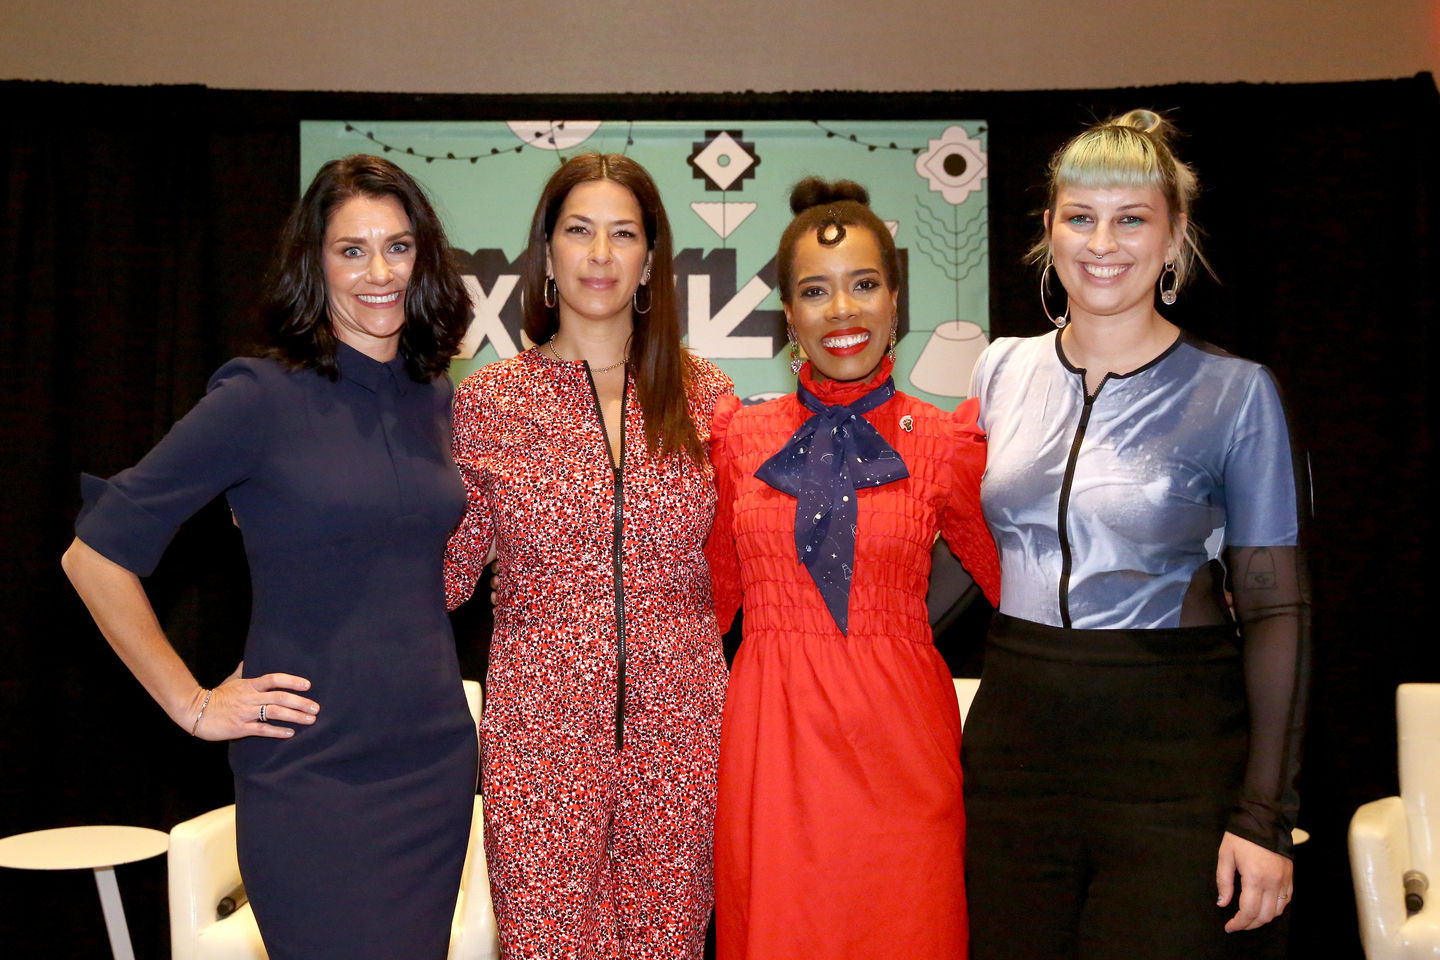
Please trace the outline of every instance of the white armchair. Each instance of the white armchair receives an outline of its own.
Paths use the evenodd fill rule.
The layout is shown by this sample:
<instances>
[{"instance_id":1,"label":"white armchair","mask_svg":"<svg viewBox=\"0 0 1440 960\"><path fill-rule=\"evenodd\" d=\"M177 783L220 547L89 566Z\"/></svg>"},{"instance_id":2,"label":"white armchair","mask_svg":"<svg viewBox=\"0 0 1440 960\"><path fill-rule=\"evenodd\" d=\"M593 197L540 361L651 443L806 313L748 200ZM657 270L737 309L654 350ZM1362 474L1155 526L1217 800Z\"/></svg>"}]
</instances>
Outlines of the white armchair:
<instances>
[{"instance_id":1,"label":"white armchair","mask_svg":"<svg viewBox=\"0 0 1440 960\"><path fill-rule=\"evenodd\" d=\"M1360 806L1350 824L1349 845L1362 942L1368 960L1414 960L1440 957L1440 684L1403 684L1397 690L1400 794ZM1427 877L1432 890L1424 894L1424 907L1412 915L1406 913L1407 876L1415 893Z\"/></svg>"},{"instance_id":2,"label":"white armchair","mask_svg":"<svg viewBox=\"0 0 1440 960\"><path fill-rule=\"evenodd\" d=\"M168 865L172 960L267 960L267 955L249 904L223 919L216 918L218 902L240 884L235 837L234 805L211 811L177 826L171 831ZM448 960L497 960L500 953L483 846L483 812L481 798L476 796L468 848L452 928ZM478 726L481 701L480 684L466 680L466 696Z\"/></svg>"}]
</instances>

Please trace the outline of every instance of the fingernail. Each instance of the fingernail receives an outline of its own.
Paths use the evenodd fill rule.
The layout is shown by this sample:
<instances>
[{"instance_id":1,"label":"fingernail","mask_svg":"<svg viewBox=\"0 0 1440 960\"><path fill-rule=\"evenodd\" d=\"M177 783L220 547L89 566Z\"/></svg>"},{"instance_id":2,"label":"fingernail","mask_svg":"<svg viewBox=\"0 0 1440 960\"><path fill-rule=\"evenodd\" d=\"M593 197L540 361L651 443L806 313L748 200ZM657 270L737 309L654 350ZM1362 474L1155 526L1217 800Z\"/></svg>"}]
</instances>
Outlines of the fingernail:
<instances>
[{"instance_id":1,"label":"fingernail","mask_svg":"<svg viewBox=\"0 0 1440 960\"><path fill-rule=\"evenodd\" d=\"M1223 905L1223 897L1217 897L1216 904L1217 906L1222 905Z\"/></svg>"},{"instance_id":2,"label":"fingernail","mask_svg":"<svg viewBox=\"0 0 1440 960\"><path fill-rule=\"evenodd\" d=\"M294 730L290 728L286 728L285 733L285 737L290 737L294 735Z\"/></svg>"}]
</instances>

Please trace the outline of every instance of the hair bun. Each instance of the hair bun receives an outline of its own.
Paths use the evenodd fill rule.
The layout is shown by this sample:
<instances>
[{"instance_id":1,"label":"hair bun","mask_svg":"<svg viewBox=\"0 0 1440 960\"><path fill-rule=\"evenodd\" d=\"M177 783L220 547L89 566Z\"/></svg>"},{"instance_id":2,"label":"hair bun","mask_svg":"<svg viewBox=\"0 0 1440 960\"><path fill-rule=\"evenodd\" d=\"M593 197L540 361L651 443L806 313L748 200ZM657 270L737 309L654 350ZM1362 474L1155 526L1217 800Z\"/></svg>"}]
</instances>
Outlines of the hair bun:
<instances>
[{"instance_id":1,"label":"hair bun","mask_svg":"<svg viewBox=\"0 0 1440 960\"><path fill-rule=\"evenodd\" d=\"M1129 111L1109 122L1119 126L1124 126L1139 130L1167 144L1173 141L1177 132L1175 127L1163 115L1148 109L1140 108Z\"/></svg>"},{"instance_id":2,"label":"hair bun","mask_svg":"<svg viewBox=\"0 0 1440 960\"><path fill-rule=\"evenodd\" d=\"M849 180L841 180L830 182L818 177L811 176L802 180L792 188L790 203L793 214L798 215L813 207L844 201L854 202L869 207L869 192L861 185Z\"/></svg>"}]
</instances>

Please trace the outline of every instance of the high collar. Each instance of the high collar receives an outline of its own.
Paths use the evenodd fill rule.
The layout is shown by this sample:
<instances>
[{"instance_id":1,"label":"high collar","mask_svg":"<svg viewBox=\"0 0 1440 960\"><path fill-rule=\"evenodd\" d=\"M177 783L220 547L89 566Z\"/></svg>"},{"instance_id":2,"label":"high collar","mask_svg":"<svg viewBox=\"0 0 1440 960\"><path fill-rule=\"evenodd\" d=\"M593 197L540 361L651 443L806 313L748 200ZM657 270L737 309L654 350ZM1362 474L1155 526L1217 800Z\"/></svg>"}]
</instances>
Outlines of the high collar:
<instances>
[{"instance_id":1,"label":"high collar","mask_svg":"<svg viewBox=\"0 0 1440 960\"><path fill-rule=\"evenodd\" d=\"M399 393L403 396L407 393L410 381L403 356L398 353L392 360L385 362L377 361L342 341L336 341L336 364L341 376L373 392L378 391L389 374L393 380Z\"/></svg>"},{"instance_id":2,"label":"high collar","mask_svg":"<svg viewBox=\"0 0 1440 960\"><path fill-rule=\"evenodd\" d=\"M872 377L863 381L844 381L828 380L817 385L812 378L810 361L805 363L798 374L798 379L811 394L828 406L851 404L885 383L891 376L893 369L893 361L886 354L880 366Z\"/></svg>"}]
</instances>

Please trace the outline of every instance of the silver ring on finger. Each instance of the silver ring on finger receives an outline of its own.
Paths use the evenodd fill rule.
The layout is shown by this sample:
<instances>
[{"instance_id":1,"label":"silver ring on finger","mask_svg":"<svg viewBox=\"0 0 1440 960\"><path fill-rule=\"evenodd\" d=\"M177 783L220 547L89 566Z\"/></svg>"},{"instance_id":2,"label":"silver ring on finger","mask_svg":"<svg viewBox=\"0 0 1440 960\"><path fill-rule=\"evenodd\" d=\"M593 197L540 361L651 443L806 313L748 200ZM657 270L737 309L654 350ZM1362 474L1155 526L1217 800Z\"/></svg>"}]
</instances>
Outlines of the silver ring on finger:
<instances>
[{"instance_id":1,"label":"silver ring on finger","mask_svg":"<svg viewBox=\"0 0 1440 960\"><path fill-rule=\"evenodd\" d=\"M258 721L262 723L268 723L267 714L267 704L260 704L259 711Z\"/></svg>"}]
</instances>

